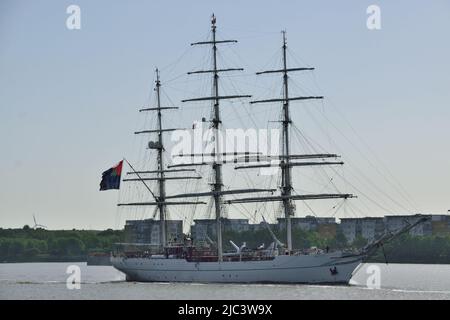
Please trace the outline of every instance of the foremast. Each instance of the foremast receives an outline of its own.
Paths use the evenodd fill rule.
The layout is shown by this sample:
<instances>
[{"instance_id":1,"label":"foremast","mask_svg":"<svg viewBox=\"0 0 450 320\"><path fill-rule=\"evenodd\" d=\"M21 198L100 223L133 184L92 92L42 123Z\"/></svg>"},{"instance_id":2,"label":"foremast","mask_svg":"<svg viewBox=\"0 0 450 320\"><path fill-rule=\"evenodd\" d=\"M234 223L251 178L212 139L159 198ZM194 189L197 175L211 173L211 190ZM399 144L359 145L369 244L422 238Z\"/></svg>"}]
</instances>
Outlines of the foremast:
<instances>
[{"instance_id":1,"label":"foremast","mask_svg":"<svg viewBox=\"0 0 450 320\"><path fill-rule=\"evenodd\" d=\"M153 130L136 131L134 134L157 133L157 141L151 141L147 144L149 149L153 149L157 151L157 170L149 171L138 171L134 169L128 161L127 162L132 170L131 172L127 172L128 175L136 175L138 178L129 178L122 180L126 182L134 182L139 181L143 183L154 199L154 202L119 203L118 206L156 206L159 214L160 228L160 244L162 248L166 247L168 244L167 219L167 206L172 205L188 205L205 204L205 202L193 201L190 202L186 201L167 201L166 190L166 180L200 179L202 177L196 176L174 176L166 177L165 173L180 172L195 172L195 169L166 169L164 162L164 149L163 133L179 130L175 128L163 128L162 119L162 110L178 109L178 107L162 107L161 102L161 88L160 73L157 67L155 71L156 75L155 87L156 95L156 107L146 108L141 108L138 112L157 111L157 128ZM152 181L157 180L158 191L158 195L154 194L145 181ZM156 177L142 177L143 174L156 174Z\"/></svg>"}]
</instances>

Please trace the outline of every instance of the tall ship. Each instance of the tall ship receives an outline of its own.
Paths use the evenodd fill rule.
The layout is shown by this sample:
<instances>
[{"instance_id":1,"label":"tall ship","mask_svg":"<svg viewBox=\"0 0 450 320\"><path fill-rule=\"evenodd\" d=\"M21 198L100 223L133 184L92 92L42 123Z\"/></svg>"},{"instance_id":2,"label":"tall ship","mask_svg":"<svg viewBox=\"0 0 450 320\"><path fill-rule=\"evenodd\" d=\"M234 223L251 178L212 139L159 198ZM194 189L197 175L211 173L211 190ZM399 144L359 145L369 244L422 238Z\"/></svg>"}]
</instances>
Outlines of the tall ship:
<instances>
[{"instance_id":1,"label":"tall ship","mask_svg":"<svg viewBox=\"0 0 450 320\"><path fill-rule=\"evenodd\" d=\"M352 276L364 260L386 242L422 222L426 217L421 216L412 223L394 233L386 233L357 251L332 250L324 248L306 251L293 246L292 219L295 215L295 201L338 199L349 199L355 196L347 193L331 193L301 194L294 192L293 177L296 167L344 165L337 154L327 153L316 153L300 154L291 149L290 128L294 120L291 116L290 105L292 101L319 100L323 96L292 96L289 91L290 73L306 71L314 68L288 66L286 33L282 32L282 65L277 69L261 71L256 74L281 75L282 96L263 100L251 100L250 104L265 103L281 109L281 146L278 155L265 155L258 152L230 152L221 149L220 137L224 123L221 113L221 101L235 99L250 99L251 95L228 94L222 91L220 74L232 71L242 71L242 68L223 68L219 65L218 47L223 44L231 44L238 41L216 39L217 28L216 19L213 14L211 21L211 35L208 41L196 42L191 46L211 46L211 67L204 70L191 71L187 74L206 74L211 76L211 95L197 98L187 98L181 102L203 101L211 104L212 115L209 121L213 134L213 146L205 161L204 154L178 154L194 161L172 164L164 162L164 135L177 129L163 127L162 116L164 111L178 107L162 105L160 72L156 69L156 105L139 111L156 113L156 128L134 133L156 135L158 140L149 142L148 148L153 150L156 157L157 168L153 170L136 169L129 162L131 178L122 179L126 182L142 184L148 192L148 201L119 203L118 206L149 206L154 208L159 217L160 244L156 246L118 244L111 256L111 264L126 275L127 281L160 282L244 283L300 283L323 284L348 284ZM270 245L252 249L231 242L233 250L224 250L223 227L224 208L232 204L265 206L270 203L279 203L285 225L285 239L279 239L262 216L265 229L273 241ZM169 239L167 213L170 206L205 205L208 198L215 225L215 239L208 238L208 243L196 244L187 235L181 239ZM235 170L249 170L257 168L278 168L281 183L277 188L229 188L223 173L224 165L233 165ZM210 191L167 194L166 185L167 180L198 179L198 176L173 176L173 174L195 172L197 166L209 167L211 174ZM156 181L157 188L150 188L147 181Z\"/></svg>"}]
</instances>

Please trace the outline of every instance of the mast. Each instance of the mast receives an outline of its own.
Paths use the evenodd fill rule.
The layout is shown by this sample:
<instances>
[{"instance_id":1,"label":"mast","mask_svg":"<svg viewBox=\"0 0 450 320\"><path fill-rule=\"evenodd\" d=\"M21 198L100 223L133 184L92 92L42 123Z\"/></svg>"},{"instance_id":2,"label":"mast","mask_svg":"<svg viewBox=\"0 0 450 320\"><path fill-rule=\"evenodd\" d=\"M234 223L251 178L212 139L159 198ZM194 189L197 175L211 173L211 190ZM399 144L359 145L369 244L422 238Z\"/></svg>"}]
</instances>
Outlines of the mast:
<instances>
[{"instance_id":1,"label":"mast","mask_svg":"<svg viewBox=\"0 0 450 320\"><path fill-rule=\"evenodd\" d=\"M220 149L220 136L219 132L221 127L221 122L219 101L222 99L226 99L252 97L249 95L239 95L219 96L219 72L236 71L242 71L242 68L219 69L217 63L217 44L224 43L236 43L238 40L216 40L216 18L214 13L211 18L211 23L212 41L208 41L193 43L190 45L212 45L212 58L213 64L211 70L203 70L191 72L187 74L212 73L213 78L212 95L211 97L207 97L182 100L182 102L195 101L202 101L211 100L213 103L213 112L211 121L214 134L214 141L215 145L214 152L214 158L211 164L213 170L214 180L212 184L212 190L211 194L214 202L217 239L217 253L219 262L223 261L222 234L222 214L221 216L223 194L222 159L221 160L222 153Z\"/></svg>"},{"instance_id":2,"label":"mast","mask_svg":"<svg viewBox=\"0 0 450 320\"><path fill-rule=\"evenodd\" d=\"M213 132L214 132L215 152L215 158L212 166L213 168L215 177L213 187L213 191L215 192L214 199L216 224L217 242L218 258L219 262L223 260L222 237L221 205L221 193L223 184L222 179L222 167L220 159L221 156L219 136L220 115L219 102L219 90L218 86L219 76L217 70L217 57L216 34L216 19L214 15L211 20L213 55L213 91L215 100L214 101L214 116L212 120Z\"/></svg>"},{"instance_id":3,"label":"mast","mask_svg":"<svg viewBox=\"0 0 450 320\"><path fill-rule=\"evenodd\" d=\"M162 120L161 108L160 89L161 84L160 82L159 71L160 70L156 69L156 84L157 106L158 131L158 137L157 152L159 176L158 182L159 192L159 199L160 203L158 205L159 214L160 222L160 236L161 244L164 248L167 244L166 217L166 207L164 203L166 195L165 194L165 178L163 158L163 143Z\"/></svg>"}]
</instances>

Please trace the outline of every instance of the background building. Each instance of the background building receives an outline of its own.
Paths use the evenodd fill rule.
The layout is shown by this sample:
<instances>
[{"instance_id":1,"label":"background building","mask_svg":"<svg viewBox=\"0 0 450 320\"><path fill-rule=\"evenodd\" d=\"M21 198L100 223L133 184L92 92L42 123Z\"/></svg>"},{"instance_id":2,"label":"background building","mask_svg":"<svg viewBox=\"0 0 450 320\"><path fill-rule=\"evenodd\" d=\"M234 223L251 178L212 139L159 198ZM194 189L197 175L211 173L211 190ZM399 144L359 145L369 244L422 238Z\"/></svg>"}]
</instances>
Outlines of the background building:
<instances>
[{"instance_id":1,"label":"background building","mask_svg":"<svg viewBox=\"0 0 450 320\"><path fill-rule=\"evenodd\" d=\"M306 231L319 231L319 229L327 230L332 232L336 230L335 225L336 227L336 219L332 217L323 217L307 216L305 217L295 217L291 218L291 224L293 229L297 228ZM286 227L286 218L278 218L278 229L283 231Z\"/></svg>"},{"instance_id":2,"label":"background building","mask_svg":"<svg viewBox=\"0 0 450 320\"><path fill-rule=\"evenodd\" d=\"M334 238L340 231L344 236L349 244L353 243L360 236L368 241L372 241L380 237L386 232L394 232L416 221L418 217L414 215L390 215L383 217L341 218L339 223L332 217L319 217L309 216L291 218L293 230L315 231L325 238ZM160 227L159 220L147 219L145 220L127 220L125 226L126 242L153 244L160 244ZM443 235L450 233L450 215L432 215L431 219L412 228L409 233L413 236ZM215 219L196 219L191 227L191 235L195 243L209 242L207 237L214 241L217 235ZM235 232L268 230L264 223L250 224L248 219L232 219L222 218L222 232L230 231ZM182 239L183 224L181 220L167 220L168 242ZM283 231L286 227L285 218L278 218L276 224L269 224L272 231Z\"/></svg>"},{"instance_id":3,"label":"background building","mask_svg":"<svg viewBox=\"0 0 450 320\"><path fill-rule=\"evenodd\" d=\"M385 221L385 230L387 231L394 232L408 225L408 224L416 222L420 218L413 215L388 215L384 217ZM432 234L431 221L429 220L425 222L418 225L411 229L409 233L414 236L426 236ZM436 217L438 216L433 216Z\"/></svg>"},{"instance_id":4,"label":"background building","mask_svg":"<svg viewBox=\"0 0 450 320\"><path fill-rule=\"evenodd\" d=\"M450 233L450 216L448 215L433 215L430 223L431 227L431 233L434 235L441 235Z\"/></svg>"},{"instance_id":5,"label":"background building","mask_svg":"<svg viewBox=\"0 0 450 320\"><path fill-rule=\"evenodd\" d=\"M369 241L372 241L376 239L382 235L385 231L384 219L381 217L368 217L364 218L361 218L360 225L360 235L365 239Z\"/></svg>"},{"instance_id":6,"label":"background building","mask_svg":"<svg viewBox=\"0 0 450 320\"><path fill-rule=\"evenodd\" d=\"M348 243L352 243L356 238L358 234L360 234L361 225L360 223L361 219L359 218L341 218L340 220L339 229L344 235Z\"/></svg>"},{"instance_id":7,"label":"background building","mask_svg":"<svg viewBox=\"0 0 450 320\"><path fill-rule=\"evenodd\" d=\"M195 243L207 242L207 236L214 241L217 235L216 223L216 219L195 219L194 223L191 227L191 235ZM236 232L249 231L251 228L248 219L234 219L222 218L222 231L224 232L231 231Z\"/></svg>"},{"instance_id":8,"label":"background building","mask_svg":"<svg viewBox=\"0 0 450 320\"><path fill-rule=\"evenodd\" d=\"M125 241L129 243L135 243L156 245L160 245L160 221L152 219L146 219L144 220L127 220L124 228L125 234ZM183 236L182 230L183 230L183 220L167 220L166 225L168 238L167 236L168 243L169 242L179 241Z\"/></svg>"}]
</instances>

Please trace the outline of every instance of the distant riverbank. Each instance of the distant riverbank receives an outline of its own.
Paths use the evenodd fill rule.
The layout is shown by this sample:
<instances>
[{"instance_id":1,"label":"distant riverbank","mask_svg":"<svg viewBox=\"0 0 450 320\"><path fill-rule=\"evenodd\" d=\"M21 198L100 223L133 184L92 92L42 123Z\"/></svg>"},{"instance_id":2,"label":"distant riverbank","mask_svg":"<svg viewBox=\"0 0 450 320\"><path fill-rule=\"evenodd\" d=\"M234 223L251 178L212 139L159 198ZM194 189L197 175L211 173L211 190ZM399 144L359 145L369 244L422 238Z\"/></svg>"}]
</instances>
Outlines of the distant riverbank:
<instances>
[{"instance_id":1,"label":"distant riverbank","mask_svg":"<svg viewBox=\"0 0 450 320\"><path fill-rule=\"evenodd\" d=\"M0 263L47 263L70 262L87 262L87 256L65 256L57 257L59 256L41 255L43 256L27 257L18 257L14 259L12 258L4 260L0 260Z\"/></svg>"},{"instance_id":2,"label":"distant riverbank","mask_svg":"<svg viewBox=\"0 0 450 320\"><path fill-rule=\"evenodd\" d=\"M94 230L55 230L33 229L26 226L21 229L0 229L0 262L72 262L87 261L88 255L90 253L108 254L112 249L114 243L123 242L124 237L122 230L114 230L110 229L102 231Z\"/></svg>"},{"instance_id":3,"label":"distant riverbank","mask_svg":"<svg viewBox=\"0 0 450 320\"><path fill-rule=\"evenodd\" d=\"M102 231L94 230L55 230L33 229L26 226L21 229L0 229L0 262L86 262L89 254L95 253L99 256L107 255L111 252L114 243L127 241L123 230L114 230L110 229ZM384 246L384 252L380 249L367 262L385 263L386 258L389 263L440 264L450 264L450 234L421 237L415 237L405 234ZM305 248L316 247L324 249L328 247L332 250L351 248L360 248L367 244L366 240L358 238L351 244L346 243L345 238L340 234L330 238L322 237L315 232L311 231L293 230L294 248ZM239 243L247 242L248 247L255 247L263 243L271 243L271 235L264 231L252 232L244 231L242 232L225 232L223 236L225 249L232 250L228 246L229 240ZM283 240L283 235L279 233L278 238Z\"/></svg>"}]
</instances>

